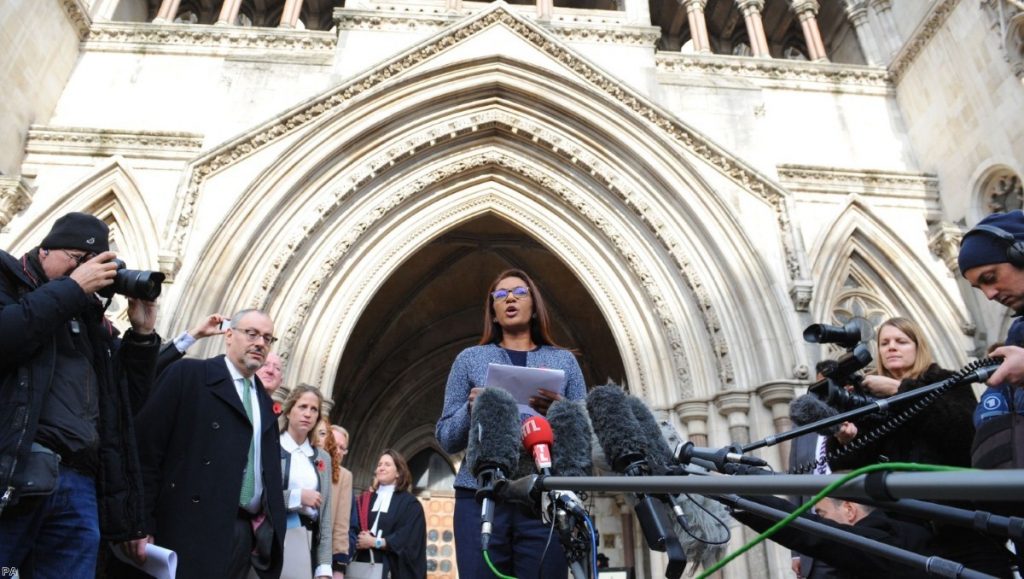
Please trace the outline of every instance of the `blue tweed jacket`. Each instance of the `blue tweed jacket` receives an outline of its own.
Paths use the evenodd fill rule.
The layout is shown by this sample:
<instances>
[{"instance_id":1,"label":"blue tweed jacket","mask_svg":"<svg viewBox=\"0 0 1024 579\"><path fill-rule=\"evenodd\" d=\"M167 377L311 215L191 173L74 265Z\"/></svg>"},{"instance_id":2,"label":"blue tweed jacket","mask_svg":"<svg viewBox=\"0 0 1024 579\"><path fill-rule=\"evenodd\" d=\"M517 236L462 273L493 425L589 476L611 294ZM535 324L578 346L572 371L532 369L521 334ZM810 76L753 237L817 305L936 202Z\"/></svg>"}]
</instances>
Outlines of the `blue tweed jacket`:
<instances>
[{"instance_id":1,"label":"blue tweed jacket","mask_svg":"<svg viewBox=\"0 0 1024 579\"><path fill-rule=\"evenodd\" d=\"M511 361L506 351L495 343L467 348L456 357L447 381L442 415L437 423L435 435L442 448L451 455L467 449L470 424L468 400L470 389L484 386L489 363L512 365ZM528 367L562 369L566 376L565 397L570 400L580 400L586 397L586 388L581 370L574 356L570 351L542 345L538 350L527 352L527 363ZM477 483L464 460L453 485L457 488L476 489Z\"/></svg>"}]
</instances>

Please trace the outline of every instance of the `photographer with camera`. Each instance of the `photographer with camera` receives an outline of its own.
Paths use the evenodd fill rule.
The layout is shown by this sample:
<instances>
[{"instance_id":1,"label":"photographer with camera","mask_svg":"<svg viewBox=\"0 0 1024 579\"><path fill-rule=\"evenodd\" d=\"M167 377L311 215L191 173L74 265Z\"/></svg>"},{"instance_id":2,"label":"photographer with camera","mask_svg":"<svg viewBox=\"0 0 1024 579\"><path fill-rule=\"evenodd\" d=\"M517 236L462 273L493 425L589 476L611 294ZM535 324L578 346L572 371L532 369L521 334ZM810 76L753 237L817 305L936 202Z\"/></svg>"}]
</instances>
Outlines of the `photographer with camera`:
<instances>
[{"instance_id":1,"label":"photographer with camera","mask_svg":"<svg viewBox=\"0 0 1024 579\"><path fill-rule=\"evenodd\" d=\"M17 567L23 577L56 578L95 576L101 538L119 543L143 536L141 476L132 418L147 396L153 382L160 339L154 330L157 308L152 290L141 299L129 294L128 314L132 327L120 340L96 294L125 288L114 253L108 250L108 225L92 215L71 212L58 219L41 244L19 259L0 251L0 405L0 565Z\"/></svg>"},{"instance_id":2,"label":"photographer with camera","mask_svg":"<svg viewBox=\"0 0 1024 579\"><path fill-rule=\"evenodd\" d=\"M856 421L843 424L836 435L829 443L830 454L837 453L829 463L834 470L848 470L880 462L909 462L969 467L971 442L974 436L973 415L977 400L969 387L955 387L893 431L867 444L857 443L857 439L878 428L877 422ZM944 380L953 374L935 363L922 331L917 324L905 318L896 317L882 322L877 331L877 369L863 378L861 398L886 398ZM916 520L932 532L929 549L941 556L962 563L972 569L1001 577L1009 575L1008 555L996 539L971 530ZM903 408L897 407L889 412L900 412ZM891 514L895 518L903 518L898 514Z\"/></svg>"}]
</instances>

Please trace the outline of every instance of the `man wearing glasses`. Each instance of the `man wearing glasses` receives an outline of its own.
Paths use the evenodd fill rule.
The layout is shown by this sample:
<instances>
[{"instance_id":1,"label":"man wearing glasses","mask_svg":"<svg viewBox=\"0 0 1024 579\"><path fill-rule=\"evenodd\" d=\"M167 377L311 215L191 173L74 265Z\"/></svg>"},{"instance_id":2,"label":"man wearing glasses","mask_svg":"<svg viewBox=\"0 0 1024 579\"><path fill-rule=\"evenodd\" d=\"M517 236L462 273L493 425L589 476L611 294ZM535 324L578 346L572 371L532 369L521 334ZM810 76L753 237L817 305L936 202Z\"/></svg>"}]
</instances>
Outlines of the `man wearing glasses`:
<instances>
[{"instance_id":1,"label":"man wearing glasses","mask_svg":"<svg viewBox=\"0 0 1024 579\"><path fill-rule=\"evenodd\" d=\"M282 548L286 521L282 490L279 435L271 399L255 373L265 362L275 340L273 322L266 313L256 310L244 310L234 314L224 335L226 354L205 360L185 359L172 364L160 376L153 394L136 418L145 492L148 537L127 547L128 554L138 561L144 560L146 540L178 552L178 577L246 578L252 569L260 578L279 577L282 566Z\"/></svg>"},{"instance_id":2,"label":"man wearing glasses","mask_svg":"<svg viewBox=\"0 0 1024 579\"><path fill-rule=\"evenodd\" d=\"M128 312L131 327L120 340L95 293L112 284L117 270L109 246L107 224L92 215L72 212L59 218L42 242L19 259L0 251L0 499L0 566L17 568L23 578L90 577L95 574L101 538L120 543L143 535L141 472L131 417L150 392L160 340L154 330L157 304L130 298Z\"/></svg>"}]
</instances>

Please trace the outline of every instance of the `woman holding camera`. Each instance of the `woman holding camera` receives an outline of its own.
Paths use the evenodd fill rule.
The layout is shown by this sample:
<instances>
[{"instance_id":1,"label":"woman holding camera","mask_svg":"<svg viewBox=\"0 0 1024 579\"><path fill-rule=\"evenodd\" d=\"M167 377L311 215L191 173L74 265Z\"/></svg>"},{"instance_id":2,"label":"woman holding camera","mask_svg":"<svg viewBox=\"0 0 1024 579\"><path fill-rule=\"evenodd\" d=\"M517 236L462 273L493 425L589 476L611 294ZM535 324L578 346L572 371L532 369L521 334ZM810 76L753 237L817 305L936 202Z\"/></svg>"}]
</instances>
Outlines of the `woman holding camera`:
<instances>
[{"instance_id":1,"label":"woman holding camera","mask_svg":"<svg viewBox=\"0 0 1024 579\"><path fill-rule=\"evenodd\" d=\"M828 461L833 470L847 470L881 462L909 462L970 467L970 453L974 430L972 416L977 402L972 390L967 385L958 385L947 391L935 401L904 424L880 439L851 452L841 450L849 445L858 446L857 440L884 423L887 417L875 418L867 422L844 423L829 445L829 452L839 451L841 455ZM876 371L864 377L862 384L867 394L879 398L886 398L923 387L950 377L953 373L940 367L934 360L919 325L905 318L896 317L883 322L877 331ZM998 540L969 529L914 519L909 521L923 525L934 535L929 547L936 554L961 563L972 569L1000 577L1010 576L1007 553ZM894 416L904 409L905 404L890 411ZM897 518L905 518L900 513L889 513Z\"/></svg>"},{"instance_id":2,"label":"woman holding camera","mask_svg":"<svg viewBox=\"0 0 1024 579\"><path fill-rule=\"evenodd\" d=\"M971 389L967 387L955 387L891 434L857 452L830 462L834 469L854 468L882 461L904 461L970 467L970 449L974 431L972 418L976 400ZM864 377L862 383L865 393L878 398L886 398L922 387L948 378L952 373L935 363L929 347L919 326L907 318L895 317L885 321L877 328L876 371ZM877 424L877 419L866 423L862 422L844 423L831 450L844 446Z\"/></svg>"}]
</instances>

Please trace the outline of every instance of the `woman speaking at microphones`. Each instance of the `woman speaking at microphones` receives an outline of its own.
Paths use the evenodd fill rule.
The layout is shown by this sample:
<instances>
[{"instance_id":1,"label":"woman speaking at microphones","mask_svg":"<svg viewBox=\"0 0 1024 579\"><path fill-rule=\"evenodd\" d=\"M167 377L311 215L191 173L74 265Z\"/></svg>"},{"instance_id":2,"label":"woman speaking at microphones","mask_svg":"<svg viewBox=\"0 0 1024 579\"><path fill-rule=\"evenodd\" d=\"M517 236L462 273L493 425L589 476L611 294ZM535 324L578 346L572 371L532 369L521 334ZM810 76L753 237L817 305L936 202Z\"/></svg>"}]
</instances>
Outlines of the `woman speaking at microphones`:
<instances>
[{"instance_id":1,"label":"woman speaking at microphones","mask_svg":"<svg viewBox=\"0 0 1024 579\"><path fill-rule=\"evenodd\" d=\"M564 399L581 400L587 395L581 370L572 352L557 345L551 336L549 315L541 292L531 278L521 270L511 269L500 273L489 286L484 311L483 334L478 345L465 349L456 357L447 381L443 410L436 428L436 437L447 453L456 453L468 448L474 401L484 389L489 363L561 370L565 373ZM502 573L519 577L566 577L567 561L557 539L548 544L550 530L540 520L527 517L515 505L494 504L493 523L488 548L488 556L492 564ZM481 537L481 508L475 497L478 483L467 460L463 462L455 481L456 501L454 526L459 577L479 578L494 576L483 556ZM563 396L547 390L538 390L530 400L530 406L544 416L551 404Z\"/></svg>"}]
</instances>

